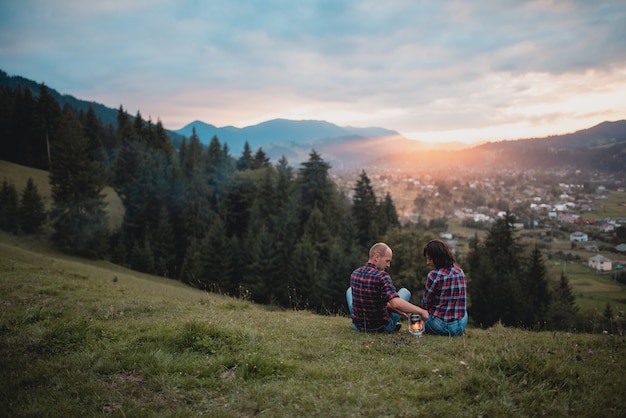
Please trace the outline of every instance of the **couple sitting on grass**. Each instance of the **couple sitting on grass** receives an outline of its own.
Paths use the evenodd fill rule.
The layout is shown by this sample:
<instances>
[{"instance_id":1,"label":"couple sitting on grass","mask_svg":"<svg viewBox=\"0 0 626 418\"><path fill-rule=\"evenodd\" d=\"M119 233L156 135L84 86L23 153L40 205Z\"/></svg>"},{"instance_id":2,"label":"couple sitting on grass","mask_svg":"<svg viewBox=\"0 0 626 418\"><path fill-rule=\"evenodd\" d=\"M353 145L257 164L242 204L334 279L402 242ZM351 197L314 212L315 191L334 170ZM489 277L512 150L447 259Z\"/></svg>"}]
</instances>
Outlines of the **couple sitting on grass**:
<instances>
[{"instance_id":1,"label":"couple sitting on grass","mask_svg":"<svg viewBox=\"0 0 626 418\"><path fill-rule=\"evenodd\" d=\"M447 244L438 240L432 240L425 245L423 252L426 262L432 269L428 274L421 305L422 307L410 303L411 292L404 287L397 291L386 269L390 267L392 256L392 249L386 243L377 243L370 248L368 263L352 272L350 279L350 287L345 292L354 330L364 332L392 332L400 329L400 319L411 314L420 314L424 323L424 333L451 336L461 336L466 326L468 318L466 308L466 280L463 270L455 264L455 258Z\"/></svg>"}]
</instances>

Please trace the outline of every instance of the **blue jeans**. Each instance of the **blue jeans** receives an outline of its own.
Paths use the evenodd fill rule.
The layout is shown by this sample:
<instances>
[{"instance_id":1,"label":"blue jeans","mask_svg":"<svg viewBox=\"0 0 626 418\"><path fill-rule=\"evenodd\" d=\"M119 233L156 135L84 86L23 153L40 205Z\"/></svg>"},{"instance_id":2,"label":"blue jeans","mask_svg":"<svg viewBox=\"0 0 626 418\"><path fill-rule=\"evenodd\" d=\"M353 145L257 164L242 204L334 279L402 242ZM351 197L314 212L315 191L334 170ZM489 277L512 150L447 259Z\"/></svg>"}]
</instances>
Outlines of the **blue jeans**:
<instances>
[{"instance_id":1,"label":"blue jeans","mask_svg":"<svg viewBox=\"0 0 626 418\"><path fill-rule=\"evenodd\" d=\"M430 315L426 321L424 325L424 332L430 334L442 335L447 336L461 336L463 333L468 321L467 311L462 319L461 319L450 322L446 322L440 318Z\"/></svg>"},{"instance_id":2,"label":"blue jeans","mask_svg":"<svg viewBox=\"0 0 626 418\"><path fill-rule=\"evenodd\" d=\"M395 327L401 318L401 315L395 312L391 312L389 323L380 331L387 332L391 332L395 331ZM351 288L346 289L346 298L350 314L352 316L352 307L353 303L352 292ZM408 302L411 297L411 292L405 288L400 288L398 292L399 297ZM360 331L356 325L352 322L352 328L357 331Z\"/></svg>"}]
</instances>

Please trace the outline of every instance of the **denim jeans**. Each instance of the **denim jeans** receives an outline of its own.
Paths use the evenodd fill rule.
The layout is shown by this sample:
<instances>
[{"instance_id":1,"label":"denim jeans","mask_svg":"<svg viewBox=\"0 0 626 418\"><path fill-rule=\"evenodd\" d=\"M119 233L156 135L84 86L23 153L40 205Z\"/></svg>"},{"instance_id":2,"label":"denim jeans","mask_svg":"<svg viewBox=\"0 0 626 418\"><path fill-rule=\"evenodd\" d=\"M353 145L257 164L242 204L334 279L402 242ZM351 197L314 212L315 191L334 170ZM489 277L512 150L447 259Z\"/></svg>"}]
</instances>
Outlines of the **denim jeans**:
<instances>
[{"instance_id":1,"label":"denim jeans","mask_svg":"<svg viewBox=\"0 0 626 418\"><path fill-rule=\"evenodd\" d=\"M463 333L468 321L467 311L462 319L461 319L450 322L446 322L439 318L431 315L426 321L424 325L424 332L430 334L434 334L448 336L461 336Z\"/></svg>"},{"instance_id":2,"label":"denim jeans","mask_svg":"<svg viewBox=\"0 0 626 418\"><path fill-rule=\"evenodd\" d=\"M397 324L401 318L401 315L395 312L390 312L390 318L389 323L383 328L378 331L385 332L393 332ZM411 292L405 288L400 288L398 292L399 297L408 302L411 297ZM352 316L352 304L353 306L352 291L350 287L346 291L346 298L350 314ZM356 325L352 322L352 328L357 331L360 331Z\"/></svg>"}]
</instances>

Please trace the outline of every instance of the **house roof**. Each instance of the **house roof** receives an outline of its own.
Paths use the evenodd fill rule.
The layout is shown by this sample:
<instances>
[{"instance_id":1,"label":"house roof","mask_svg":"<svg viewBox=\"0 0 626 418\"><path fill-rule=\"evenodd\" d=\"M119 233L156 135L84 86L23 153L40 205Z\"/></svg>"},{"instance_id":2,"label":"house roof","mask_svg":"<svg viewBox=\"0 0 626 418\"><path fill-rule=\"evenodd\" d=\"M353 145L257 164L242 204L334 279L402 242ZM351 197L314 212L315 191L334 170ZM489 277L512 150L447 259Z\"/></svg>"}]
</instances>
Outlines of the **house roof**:
<instances>
[{"instance_id":1,"label":"house roof","mask_svg":"<svg viewBox=\"0 0 626 418\"><path fill-rule=\"evenodd\" d=\"M621 243L615 247L616 251L621 252L626 252L626 243Z\"/></svg>"},{"instance_id":2,"label":"house roof","mask_svg":"<svg viewBox=\"0 0 626 418\"><path fill-rule=\"evenodd\" d=\"M589 259L590 261L605 262L611 262L611 260L602 255L598 255L594 256Z\"/></svg>"}]
</instances>

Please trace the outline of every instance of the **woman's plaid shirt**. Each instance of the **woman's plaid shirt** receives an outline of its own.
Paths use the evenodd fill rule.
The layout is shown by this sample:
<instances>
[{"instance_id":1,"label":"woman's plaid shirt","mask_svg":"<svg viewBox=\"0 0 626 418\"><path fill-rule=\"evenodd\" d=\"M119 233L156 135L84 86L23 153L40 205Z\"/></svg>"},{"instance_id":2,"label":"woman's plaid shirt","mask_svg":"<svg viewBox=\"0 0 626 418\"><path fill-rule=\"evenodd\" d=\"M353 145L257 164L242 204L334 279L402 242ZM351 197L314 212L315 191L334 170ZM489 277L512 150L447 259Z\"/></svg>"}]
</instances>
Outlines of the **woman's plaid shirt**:
<instances>
[{"instance_id":1,"label":"woman's plaid shirt","mask_svg":"<svg viewBox=\"0 0 626 418\"><path fill-rule=\"evenodd\" d=\"M427 310L429 314L437 317L447 322L463 318L466 311L466 278L462 269L455 265L450 267L432 270L428 273L427 280L422 301L422 307Z\"/></svg>"}]
</instances>

